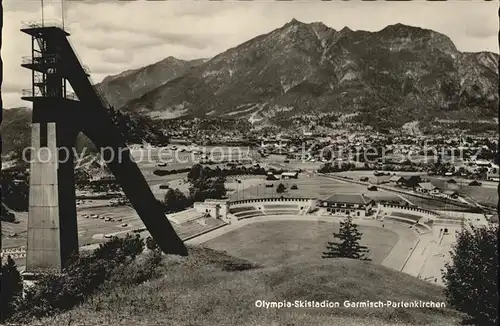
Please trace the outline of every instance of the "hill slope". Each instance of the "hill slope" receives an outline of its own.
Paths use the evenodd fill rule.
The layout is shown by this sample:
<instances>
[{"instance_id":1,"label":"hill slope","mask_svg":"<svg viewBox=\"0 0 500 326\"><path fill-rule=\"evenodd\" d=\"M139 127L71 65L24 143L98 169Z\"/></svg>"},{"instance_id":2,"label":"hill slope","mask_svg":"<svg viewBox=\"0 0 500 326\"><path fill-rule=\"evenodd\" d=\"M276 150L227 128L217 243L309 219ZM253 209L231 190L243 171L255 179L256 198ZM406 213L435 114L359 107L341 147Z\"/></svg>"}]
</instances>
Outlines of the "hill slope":
<instances>
[{"instance_id":1,"label":"hill slope","mask_svg":"<svg viewBox=\"0 0 500 326\"><path fill-rule=\"evenodd\" d=\"M165 83L182 75L190 69L206 61L205 59L192 60L190 61L180 60L173 57L168 57L158 62L138 69L129 70L117 75L107 77L100 83L96 85L106 97L108 103L117 108L122 106L131 100L138 98Z\"/></svg>"},{"instance_id":2,"label":"hill slope","mask_svg":"<svg viewBox=\"0 0 500 326\"><path fill-rule=\"evenodd\" d=\"M15 152L22 153L22 149L29 147L31 143L30 137L31 133L31 109L22 107L5 110L3 110L3 115L2 122L0 126L0 130L2 141L2 155L6 155Z\"/></svg>"},{"instance_id":3,"label":"hill slope","mask_svg":"<svg viewBox=\"0 0 500 326\"><path fill-rule=\"evenodd\" d=\"M296 115L328 113L361 113L360 122L399 125L425 116L434 117L490 117L496 114L496 104L498 100L498 55L493 53L460 53L447 36L430 30L398 24L389 26L377 32L353 31L348 28L337 31L319 23L305 24L294 19L282 27L264 35L259 36L224 52L125 105L125 110L153 115L167 114L176 115L186 114L195 116L210 115L259 118L269 121L275 121Z\"/></svg>"},{"instance_id":4,"label":"hill slope","mask_svg":"<svg viewBox=\"0 0 500 326\"><path fill-rule=\"evenodd\" d=\"M59 325L77 325L100 324L104 321L109 324L160 325L341 325L454 325L460 315L449 309L399 308L307 308L265 309L254 306L257 299L278 302L299 300L318 301L328 300L332 302L377 300L408 301L418 300L439 302L444 300L441 288L401 273L365 262L343 259L334 259L308 265L296 264L237 271L233 267L242 264L241 260L216 251L200 247L191 247L189 257L169 257L165 259L164 277L134 287L116 287L107 292L102 292L83 305L59 316L42 320L42 324Z\"/></svg>"},{"instance_id":5,"label":"hill slope","mask_svg":"<svg viewBox=\"0 0 500 326\"><path fill-rule=\"evenodd\" d=\"M3 110L3 120L0 129L3 143L2 146L2 156L13 156L13 158L22 158L22 151L30 146L31 142L31 122L32 110L29 108L15 108ZM168 137L164 135L163 131L148 117L138 116L127 114L115 109L110 109L109 113L116 126L128 144L148 142L149 143L159 143L163 144L168 142ZM77 137L77 141L76 146L78 151L85 147L88 151L92 152L96 149L84 135L80 133Z\"/></svg>"}]
</instances>

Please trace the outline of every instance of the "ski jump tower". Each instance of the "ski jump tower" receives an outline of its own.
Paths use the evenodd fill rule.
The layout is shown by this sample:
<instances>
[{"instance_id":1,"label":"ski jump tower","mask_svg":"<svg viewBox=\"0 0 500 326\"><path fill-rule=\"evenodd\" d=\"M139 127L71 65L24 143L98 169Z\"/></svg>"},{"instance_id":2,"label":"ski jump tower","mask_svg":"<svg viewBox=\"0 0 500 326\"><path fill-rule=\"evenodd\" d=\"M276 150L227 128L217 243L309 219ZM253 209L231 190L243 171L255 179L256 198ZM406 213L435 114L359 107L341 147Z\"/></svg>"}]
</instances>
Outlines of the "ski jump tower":
<instances>
[{"instance_id":1,"label":"ski jump tower","mask_svg":"<svg viewBox=\"0 0 500 326\"><path fill-rule=\"evenodd\" d=\"M68 39L70 34L58 25L31 24L20 31L31 36L32 48L31 57L23 58L22 66L32 71L32 86L30 90L24 90L22 99L33 103L29 197L26 272L38 272L56 269L61 270L71 255L78 251L78 243L73 150L77 134L82 132L92 140L101 153L106 154L105 160L133 206L157 243L165 253L187 255L187 250L168 220L137 166L133 161L123 138L108 115L108 105L92 83L86 70L81 64ZM70 84L76 95L67 94L66 83Z\"/></svg>"}]
</instances>

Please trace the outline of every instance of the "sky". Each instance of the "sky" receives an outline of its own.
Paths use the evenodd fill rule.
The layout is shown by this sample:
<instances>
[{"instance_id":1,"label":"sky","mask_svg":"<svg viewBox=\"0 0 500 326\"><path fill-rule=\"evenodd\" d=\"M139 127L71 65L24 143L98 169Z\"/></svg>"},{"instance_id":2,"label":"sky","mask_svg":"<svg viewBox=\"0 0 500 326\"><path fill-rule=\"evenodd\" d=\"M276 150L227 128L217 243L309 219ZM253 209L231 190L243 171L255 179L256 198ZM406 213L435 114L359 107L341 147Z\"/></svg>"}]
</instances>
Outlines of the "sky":
<instances>
[{"instance_id":1,"label":"sky","mask_svg":"<svg viewBox=\"0 0 500 326\"><path fill-rule=\"evenodd\" d=\"M205 1L186 0L121 2L117 0L67 0L61 7L61 0L44 0L44 20L60 22L64 11L65 26L71 34L70 40L84 65L90 68L93 82L100 82L104 77L151 64L170 56L183 59L209 58L259 35L280 27L294 18L305 23L320 21L332 28L339 30L346 26L353 30L379 31L388 25L399 23L431 29L449 36L460 51L469 52L490 51L498 53L498 32L499 28L498 11L499 2L467 1L450 1L439 3L431 3L423 1L401 2L366 2L356 1L346 2L334 1L330 2L308 1L278 2L266 0L242 1ZM31 74L27 69L20 67L22 56L30 56L31 38L19 31L25 22L42 20L40 0L3 0L4 18L2 57L4 64L4 78L2 88L4 108L27 106L31 104L20 99L22 89L30 88Z\"/></svg>"}]
</instances>

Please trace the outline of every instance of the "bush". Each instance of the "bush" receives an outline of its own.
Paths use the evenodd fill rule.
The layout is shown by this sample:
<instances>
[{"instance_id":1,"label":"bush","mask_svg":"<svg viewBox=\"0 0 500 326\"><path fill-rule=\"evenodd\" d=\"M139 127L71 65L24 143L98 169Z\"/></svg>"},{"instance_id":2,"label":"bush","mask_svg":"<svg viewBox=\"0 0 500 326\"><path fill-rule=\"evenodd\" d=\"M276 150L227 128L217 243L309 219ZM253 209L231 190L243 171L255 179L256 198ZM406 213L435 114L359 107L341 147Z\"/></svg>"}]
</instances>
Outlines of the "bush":
<instances>
[{"instance_id":1,"label":"bush","mask_svg":"<svg viewBox=\"0 0 500 326\"><path fill-rule=\"evenodd\" d=\"M2 322L13 314L17 306L22 294L23 285L22 281L21 276L13 259L9 255L5 264L1 266L1 305L0 322Z\"/></svg>"},{"instance_id":2,"label":"bush","mask_svg":"<svg viewBox=\"0 0 500 326\"><path fill-rule=\"evenodd\" d=\"M150 235L146 239L146 248L150 250L160 250L160 248L159 246Z\"/></svg>"},{"instance_id":3,"label":"bush","mask_svg":"<svg viewBox=\"0 0 500 326\"><path fill-rule=\"evenodd\" d=\"M27 211L29 204L29 178L26 172L12 171L1 171L0 176L1 194L2 204L4 204L8 207L16 211ZM18 179L20 175L22 175L22 179Z\"/></svg>"},{"instance_id":4,"label":"bush","mask_svg":"<svg viewBox=\"0 0 500 326\"><path fill-rule=\"evenodd\" d=\"M98 249L91 253L83 253L72 258L68 263L62 274L41 275L34 286L26 290L25 298L19 300L19 304L15 307L10 321L28 323L33 319L52 315L56 313L68 310L81 303L92 294L106 286L114 286L118 283L127 285L138 284L158 275L158 267L161 261L161 251L157 250L154 244L148 243L153 249L146 253L142 254L144 247L144 242L139 235L134 236L128 235L123 238L113 238L109 241L101 245ZM2 299L4 296L4 290L2 286ZM2 305L2 312L6 311Z\"/></svg>"},{"instance_id":5,"label":"bush","mask_svg":"<svg viewBox=\"0 0 500 326\"><path fill-rule=\"evenodd\" d=\"M127 256L133 259L143 251L144 247L144 241L137 233L135 236L128 234L123 238L113 237L105 243L100 245L98 249L95 250L94 255L99 259L117 259L121 262Z\"/></svg>"},{"instance_id":6,"label":"bush","mask_svg":"<svg viewBox=\"0 0 500 326\"><path fill-rule=\"evenodd\" d=\"M157 268L161 262L161 250L152 250L139 257L138 259L131 262L111 275L111 278L109 284L113 286L117 284L130 285L140 284L155 277L159 276L159 272Z\"/></svg>"},{"instance_id":7,"label":"bush","mask_svg":"<svg viewBox=\"0 0 500 326\"><path fill-rule=\"evenodd\" d=\"M2 204L1 203L0 210L0 220L6 222L14 222L15 220L15 214L7 210L7 208Z\"/></svg>"},{"instance_id":8,"label":"bush","mask_svg":"<svg viewBox=\"0 0 500 326\"><path fill-rule=\"evenodd\" d=\"M286 189L286 188L281 182L276 189L276 192L279 193L283 193Z\"/></svg>"},{"instance_id":9,"label":"bush","mask_svg":"<svg viewBox=\"0 0 500 326\"><path fill-rule=\"evenodd\" d=\"M176 174L189 172L190 170L190 168L187 168L183 169L163 170L157 169L153 171L153 174L159 176L163 176Z\"/></svg>"}]
</instances>

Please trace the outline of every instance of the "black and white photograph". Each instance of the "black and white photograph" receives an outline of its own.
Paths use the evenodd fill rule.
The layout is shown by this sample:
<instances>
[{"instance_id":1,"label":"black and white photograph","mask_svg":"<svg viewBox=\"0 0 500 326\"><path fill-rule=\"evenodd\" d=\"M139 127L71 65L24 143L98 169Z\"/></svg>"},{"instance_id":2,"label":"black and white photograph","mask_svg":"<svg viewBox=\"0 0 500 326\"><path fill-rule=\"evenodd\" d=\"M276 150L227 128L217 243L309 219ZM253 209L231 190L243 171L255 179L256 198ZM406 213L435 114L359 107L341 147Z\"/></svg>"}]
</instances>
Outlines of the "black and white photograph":
<instances>
[{"instance_id":1,"label":"black and white photograph","mask_svg":"<svg viewBox=\"0 0 500 326\"><path fill-rule=\"evenodd\" d=\"M101 325L230 326L298 326L459 325L491 326L499 324L498 260L499 204L499 81L500 5L498 1L334 1L84 0L0 0L1 208L0 325L87 326Z\"/></svg>"}]
</instances>

